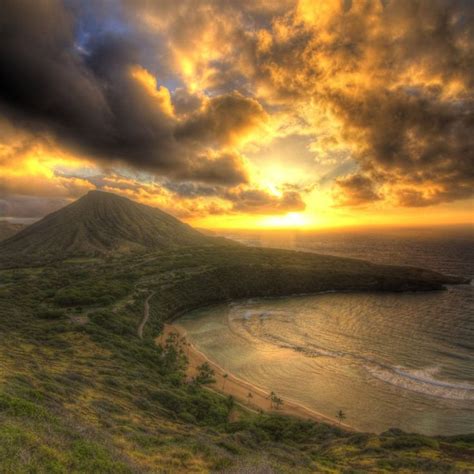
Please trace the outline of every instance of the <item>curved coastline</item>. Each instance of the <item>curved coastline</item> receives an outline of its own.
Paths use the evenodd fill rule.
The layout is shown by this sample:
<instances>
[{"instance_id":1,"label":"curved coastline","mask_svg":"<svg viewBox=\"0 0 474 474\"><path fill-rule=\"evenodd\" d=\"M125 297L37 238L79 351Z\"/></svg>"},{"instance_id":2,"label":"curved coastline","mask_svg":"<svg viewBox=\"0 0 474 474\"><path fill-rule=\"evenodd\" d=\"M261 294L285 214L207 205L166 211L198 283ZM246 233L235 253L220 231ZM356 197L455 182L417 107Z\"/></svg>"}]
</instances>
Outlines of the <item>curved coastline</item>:
<instances>
[{"instance_id":1,"label":"curved coastline","mask_svg":"<svg viewBox=\"0 0 474 474\"><path fill-rule=\"evenodd\" d=\"M241 378L227 371L201 351L189 340L188 334L184 327L178 323L174 322L164 324L163 332L156 340L157 342L162 338L173 332L177 333L187 341L187 355L189 363L187 373L190 378L197 373L197 367L201 364L205 362L209 363L215 372L216 382L217 383L207 388L221 394L233 396L236 401L245 409L252 411L263 411L276 414L282 414L313 421L330 424L349 431L361 432L354 427L345 423L341 423L336 420L309 408L293 400L285 398L284 403L280 409L273 409L269 407L268 392L263 388ZM251 403L248 395L250 392L252 394ZM227 377L223 378L226 373Z\"/></svg>"},{"instance_id":2,"label":"curved coastline","mask_svg":"<svg viewBox=\"0 0 474 474\"><path fill-rule=\"evenodd\" d=\"M146 289L156 292L150 300L150 317L147 325L149 334L155 332L155 340L160 340L160 333L170 325L177 329L176 319L188 312L226 302L257 298L274 298L331 293L374 292L389 293L439 291L445 289L447 285L466 284L466 278L448 276L440 273L418 268L375 264L362 260L283 250L243 247L222 249L200 249L199 259L207 262L207 266L196 266L194 253L186 254L179 253L180 265L184 270L179 272L174 254L168 255L169 264L160 253L160 263L165 269L158 277L147 282ZM294 412L289 414L300 418L340 425L332 419L312 411L298 403L285 398L285 409L281 408L277 413L286 414L289 406L295 407ZM241 391L238 399L248 406L247 391ZM269 399L263 398L260 409L270 411ZM205 361L212 362L213 367L218 366L205 356L196 366ZM222 383L217 383L216 392L220 391ZM198 350L194 348L192 354L199 354ZM232 380L238 379L233 375Z\"/></svg>"},{"instance_id":3,"label":"curved coastline","mask_svg":"<svg viewBox=\"0 0 474 474\"><path fill-rule=\"evenodd\" d=\"M455 436L472 433L469 423L472 417L467 400L472 396L471 387L462 378L459 383L448 374L452 367L449 361L436 367L422 354L413 367L406 358L407 354L400 348L387 359L370 357L370 351L357 352L357 346L348 345L349 354L357 359L356 369L348 369L345 361L313 359L311 349L308 360L293 352L304 346L305 342L297 338L274 342L272 338L267 346L265 337L274 334L287 334L287 323L298 328L294 334L311 338L315 332L301 332L307 329L296 317L299 305L294 302L273 302L283 297L235 299L231 303L205 306L180 319L173 319L172 325L193 342L195 350L204 356L200 362L209 361L220 374L230 371L234 377L259 390L266 396L274 389L287 406L296 405L302 409L290 414L300 418L335 424L335 414L340 407L349 412L351 428L359 432L380 434L394 426L408 433L418 433L428 436ZM366 302L367 314L379 314L368 310L384 308L385 320L392 321L395 328L400 325L395 321L413 320L411 310L420 314L413 326L421 326L434 315L426 308L447 308L458 295L450 291L424 295L381 294L386 304L370 304L379 299L379 293L354 295L343 293L338 301L333 294L318 300L317 308L324 314L337 314L339 318L350 317L357 301ZM328 332L328 338L321 342L323 348L341 348L332 337L331 326L322 318L319 325L311 326L317 334ZM386 380L370 372L362 361L372 361L375 367L396 372L399 380ZM354 398L345 393L340 396L337 387L342 377L351 385L353 379L358 396ZM301 307L312 310L316 307L311 301L323 295L316 293L302 299ZM433 320L443 326L447 312L436 310ZM247 328L250 313L262 315L262 320ZM311 394L318 389L317 377L327 382L317 398ZM410 323L401 334L402 341L410 341ZM262 325L273 313L281 315L268 327ZM406 399L413 416L405 416L405 407L401 400ZM260 406L265 412L271 408L267 397L266 402L262 400ZM430 414L437 425L426 425L426 413ZM247 392L240 392L239 398L248 406ZM373 333L362 330L371 326L368 322L359 333L364 337ZM437 374L421 372L426 368L441 371ZM238 321L235 332L229 321ZM372 407L375 403L379 411L373 416ZM397 313L396 319L391 312L385 313L388 307ZM422 348L431 348L431 339ZM222 383L218 382L215 387L220 392ZM404 417L398 418L401 409ZM382 321L379 316L372 321ZM308 378L305 374L317 374ZM434 323L433 330L439 326Z\"/></svg>"}]
</instances>

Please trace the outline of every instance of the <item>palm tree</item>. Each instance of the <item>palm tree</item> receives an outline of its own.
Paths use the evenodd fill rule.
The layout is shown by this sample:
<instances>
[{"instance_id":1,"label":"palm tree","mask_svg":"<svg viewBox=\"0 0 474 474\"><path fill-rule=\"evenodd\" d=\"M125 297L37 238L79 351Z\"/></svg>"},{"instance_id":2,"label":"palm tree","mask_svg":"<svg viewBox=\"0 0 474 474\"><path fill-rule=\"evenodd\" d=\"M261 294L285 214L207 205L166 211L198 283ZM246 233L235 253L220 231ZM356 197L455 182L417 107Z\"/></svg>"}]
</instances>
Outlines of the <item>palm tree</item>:
<instances>
[{"instance_id":1,"label":"palm tree","mask_svg":"<svg viewBox=\"0 0 474 474\"><path fill-rule=\"evenodd\" d=\"M275 396L274 402L276 406L277 411L281 406L282 404L283 406L283 400L280 398Z\"/></svg>"},{"instance_id":2,"label":"palm tree","mask_svg":"<svg viewBox=\"0 0 474 474\"><path fill-rule=\"evenodd\" d=\"M276 396L275 392L271 391L268 397L266 398L269 399L270 399L271 403L271 408L273 408L273 406L275 399Z\"/></svg>"},{"instance_id":3,"label":"palm tree","mask_svg":"<svg viewBox=\"0 0 474 474\"><path fill-rule=\"evenodd\" d=\"M341 410L339 410L336 415L336 417L339 421L339 425L340 424L346 419L346 414Z\"/></svg>"},{"instance_id":4,"label":"palm tree","mask_svg":"<svg viewBox=\"0 0 474 474\"><path fill-rule=\"evenodd\" d=\"M272 391L268 397L267 396L267 400L269 398L271 402L271 408L274 408L279 409L283 403L283 400L277 396L275 392Z\"/></svg>"},{"instance_id":5,"label":"palm tree","mask_svg":"<svg viewBox=\"0 0 474 474\"><path fill-rule=\"evenodd\" d=\"M194 379L195 383L199 385L205 385L215 383L216 381L214 377L215 373L211 366L210 366L208 362L204 362L204 363L197 367L198 373Z\"/></svg>"},{"instance_id":6,"label":"palm tree","mask_svg":"<svg viewBox=\"0 0 474 474\"><path fill-rule=\"evenodd\" d=\"M222 389L226 388L225 387L226 382L228 378L228 374L226 373L224 373L223 376L223 380Z\"/></svg>"}]
</instances>

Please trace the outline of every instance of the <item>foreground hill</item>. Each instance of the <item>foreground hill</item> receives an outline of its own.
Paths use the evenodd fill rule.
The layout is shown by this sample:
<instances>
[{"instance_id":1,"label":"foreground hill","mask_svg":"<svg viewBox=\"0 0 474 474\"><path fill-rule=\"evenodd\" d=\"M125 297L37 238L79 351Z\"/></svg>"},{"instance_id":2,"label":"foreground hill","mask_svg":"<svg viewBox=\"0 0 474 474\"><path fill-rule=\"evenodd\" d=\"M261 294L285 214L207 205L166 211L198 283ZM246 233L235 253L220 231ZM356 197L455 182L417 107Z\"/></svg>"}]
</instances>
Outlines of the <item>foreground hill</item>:
<instances>
[{"instance_id":1,"label":"foreground hill","mask_svg":"<svg viewBox=\"0 0 474 474\"><path fill-rule=\"evenodd\" d=\"M439 290L447 283L460 283L464 280L421 269L371 264L360 260L220 243L219 239L204 236L164 213L108 194L92 193L0 245L3 266L0 276L0 472L79 473L232 472L266 473L281 472L474 472L473 436L429 437L392 430L382 434L353 433L336 426L281 416L278 411L257 414L244 403L221 395L216 384L196 381L191 384L186 377L187 343L178 337L163 340L163 324L182 313L204 305L242 298L328 291L378 291ZM41 260L39 252L47 252L47 259ZM79 254L88 258L68 258ZM146 306L148 319L143 325Z\"/></svg>"},{"instance_id":2,"label":"foreground hill","mask_svg":"<svg viewBox=\"0 0 474 474\"><path fill-rule=\"evenodd\" d=\"M170 215L156 208L144 205L114 194L98 191L91 192L69 205L49 215L6 240L0 243L0 257L28 261L39 259L43 261L82 256L96 256L116 252L142 251L146 249L164 249L181 246L214 244L218 240L204 235Z\"/></svg>"},{"instance_id":3,"label":"foreground hill","mask_svg":"<svg viewBox=\"0 0 474 474\"><path fill-rule=\"evenodd\" d=\"M210 303L238 298L328 289L376 290L438 288L446 277L420 270L378 266L355 260L259 248L206 246L202 247L69 260L32 268L0 269L0 472L152 473L225 472L233 473L392 472L474 472L474 437L469 435L450 437L431 437L392 430L382 434L357 433L345 431L336 426L281 416L278 411L258 414L237 401L218 394L221 384L190 384L186 378L186 344L180 339L163 340L161 335L164 322L187 310ZM143 319L146 298L150 309L142 340L137 333Z\"/></svg>"}]
</instances>

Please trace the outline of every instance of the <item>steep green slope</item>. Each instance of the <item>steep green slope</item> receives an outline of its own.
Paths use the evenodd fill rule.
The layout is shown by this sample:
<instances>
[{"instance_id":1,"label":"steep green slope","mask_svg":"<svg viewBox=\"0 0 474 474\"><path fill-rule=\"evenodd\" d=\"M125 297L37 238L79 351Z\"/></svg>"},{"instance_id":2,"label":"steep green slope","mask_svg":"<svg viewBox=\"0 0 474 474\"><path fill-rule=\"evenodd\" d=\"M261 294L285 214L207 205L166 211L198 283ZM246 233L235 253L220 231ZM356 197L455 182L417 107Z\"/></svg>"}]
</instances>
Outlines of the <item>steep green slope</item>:
<instances>
[{"instance_id":1,"label":"steep green slope","mask_svg":"<svg viewBox=\"0 0 474 474\"><path fill-rule=\"evenodd\" d=\"M126 252L149 249L162 249L181 246L213 244L219 240L202 234L168 214L149 206L143 205L111 193L92 191L75 202L49 215L10 238L0 243L0 260L13 259L19 262L30 262L36 259L44 261L69 257L102 255L113 252Z\"/></svg>"},{"instance_id":2,"label":"steep green slope","mask_svg":"<svg viewBox=\"0 0 474 474\"><path fill-rule=\"evenodd\" d=\"M184 374L186 363L186 348L179 340L154 344L163 322L180 312L207 303L238 297L279 294L300 288L314 290L351 285L351 289L396 289L419 287L422 280L430 288L445 277L417 270L374 266L365 262L284 251L239 247L229 248L200 247L96 259L77 259L41 267L0 270L0 309L0 472L79 472L83 473L214 472L473 472L474 439L470 435L444 438L408 434L395 430L380 435L346 432L336 427L272 414L257 414L202 386L187 383ZM137 336L137 328L143 316L144 300L152 291L150 319L145 327L143 340Z\"/></svg>"}]
</instances>

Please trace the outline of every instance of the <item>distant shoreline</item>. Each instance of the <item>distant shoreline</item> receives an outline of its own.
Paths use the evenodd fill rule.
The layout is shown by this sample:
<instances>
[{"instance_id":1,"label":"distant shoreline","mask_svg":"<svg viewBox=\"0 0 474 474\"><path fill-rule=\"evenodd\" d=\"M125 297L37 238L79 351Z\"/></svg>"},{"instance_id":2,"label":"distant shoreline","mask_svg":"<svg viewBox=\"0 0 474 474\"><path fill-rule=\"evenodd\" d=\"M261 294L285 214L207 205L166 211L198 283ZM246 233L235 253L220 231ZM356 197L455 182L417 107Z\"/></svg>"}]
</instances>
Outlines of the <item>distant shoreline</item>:
<instances>
[{"instance_id":1,"label":"distant shoreline","mask_svg":"<svg viewBox=\"0 0 474 474\"><path fill-rule=\"evenodd\" d=\"M236 401L245 409L256 412L261 411L276 414L288 415L303 419L330 424L344 429L350 431L360 431L353 427L344 423L340 423L336 420L308 408L294 401L283 398L283 405L278 409L271 408L271 403L269 399L269 393L257 386L232 374L224 369L198 349L190 341L186 330L182 326L175 322L171 323L165 323L162 334L155 341L160 342L161 338L166 338L170 333L174 332L185 338L188 344L185 350L189 362L187 372L187 376L192 377L196 375L198 366L206 362L212 367L215 373L216 383L209 385L208 388L220 394L233 396ZM223 376L227 374L226 378Z\"/></svg>"}]
</instances>

